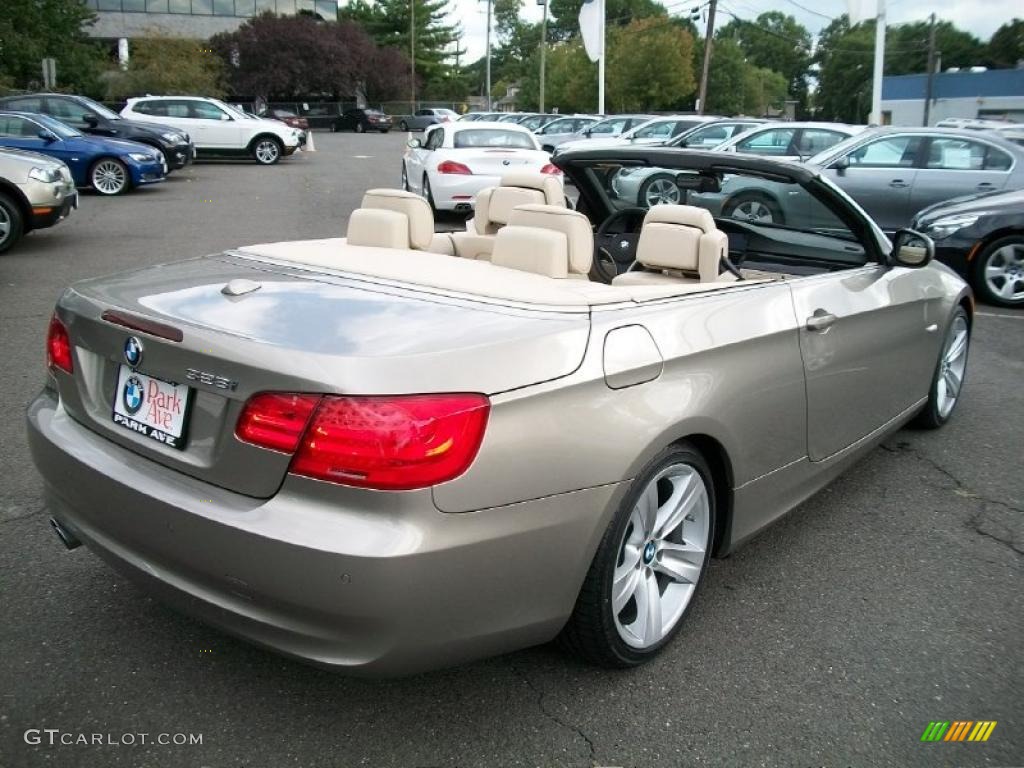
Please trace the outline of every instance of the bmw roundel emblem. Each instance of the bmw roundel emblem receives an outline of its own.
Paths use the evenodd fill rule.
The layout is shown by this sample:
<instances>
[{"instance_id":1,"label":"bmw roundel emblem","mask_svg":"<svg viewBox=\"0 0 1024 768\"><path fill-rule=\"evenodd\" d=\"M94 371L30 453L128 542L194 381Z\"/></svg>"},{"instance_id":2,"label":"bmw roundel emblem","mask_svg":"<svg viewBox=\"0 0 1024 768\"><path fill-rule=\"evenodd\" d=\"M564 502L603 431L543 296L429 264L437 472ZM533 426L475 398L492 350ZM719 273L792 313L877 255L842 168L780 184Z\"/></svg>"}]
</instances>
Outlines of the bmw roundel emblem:
<instances>
[{"instance_id":1,"label":"bmw roundel emblem","mask_svg":"<svg viewBox=\"0 0 1024 768\"><path fill-rule=\"evenodd\" d=\"M132 336L127 339L124 346L124 357L129 366L135 368L141 363L143 355L143 349L141 341L136 337Z\"/></svg>"},{"instance_id":2,"label":"bmw roundel emblem","mask_svg":"<svg viewBox=\"0 0 1024 768\"><path fill-rule=\"evenodd\" d=\"M502 161L503 166L507 166L511 165L511 161L507 159L506 159Z\"/></svg>"},{"instance_id":3,"label":"bmw roundel emblem","mask_svg":"<svg viewBox=\"0 0 1024 768\"><path fill-rule=\"evenodd\" d=\"M141 408L144 398L144 391L143 386L139 378L133 375L128 378L125 382L122 393L122 398L123 404L128 414L133 415Z\"/></svg>"}]
</instances>

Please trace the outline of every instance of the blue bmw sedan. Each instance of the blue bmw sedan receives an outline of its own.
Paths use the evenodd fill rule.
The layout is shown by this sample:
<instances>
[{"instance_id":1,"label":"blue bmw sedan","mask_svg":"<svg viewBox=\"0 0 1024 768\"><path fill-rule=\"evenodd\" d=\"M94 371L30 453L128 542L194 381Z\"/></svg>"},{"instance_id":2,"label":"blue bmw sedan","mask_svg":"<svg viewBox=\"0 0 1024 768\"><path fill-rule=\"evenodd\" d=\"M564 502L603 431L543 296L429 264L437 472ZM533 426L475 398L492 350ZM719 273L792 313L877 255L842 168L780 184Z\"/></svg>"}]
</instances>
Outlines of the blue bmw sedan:
<instances>
[{"instance_id":1,"label":"blue bmw sedan","mask_svg":"<svg viewBox=\"0 0 1024 768\"><path fill-rule=\"evenodd\" d=\"M166 162L158 150L136 142L87 136L57 120L41 114L7 111L0 111L0 147L33 151L63 161L70 169L77 187L91 187L102 195L117 195L141 185L165 181L167 171Z\"/></svg>"}]
</instances>

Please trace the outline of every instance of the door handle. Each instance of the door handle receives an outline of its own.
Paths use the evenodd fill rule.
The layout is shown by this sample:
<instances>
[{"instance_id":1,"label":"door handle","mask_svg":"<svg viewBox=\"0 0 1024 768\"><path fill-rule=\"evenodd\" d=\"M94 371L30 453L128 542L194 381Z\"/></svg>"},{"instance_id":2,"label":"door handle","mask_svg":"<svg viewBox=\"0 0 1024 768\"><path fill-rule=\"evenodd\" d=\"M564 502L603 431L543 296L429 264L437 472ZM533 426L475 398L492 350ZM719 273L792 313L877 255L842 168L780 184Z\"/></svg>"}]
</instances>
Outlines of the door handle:
<instances>
[{"instance_id":1,"label":"door handle","mask_svg":"<svg viewBox=\"0 0 1024 768\"><path fill-rule=\"evenodd\" d=\"M826 330L834 324L838 318L833 314L821 309L817 309L806 321L806 326L808 330L817 331L822 331Z\"/></svg>"},{"instance_id":2,"label":"door handle","mask_svg":"<svg viewBox=\"0 0 1024 768\"><path fill-rule=\"evenodd\" d=\"M980 182L975 188L979 191L995 190L995 184L988 182Z\"/></svg>"},{"instance_id":3,"label":"door handle","mask_svg":"<svg viewBox=\"0 0 1024 768\"><path fill-rule=\"evenodd\" d=\"M889 182L889 186L892 188L905 188L909 186L908 184L901 179L895 179Z\"/></svg>"}]
</instances>

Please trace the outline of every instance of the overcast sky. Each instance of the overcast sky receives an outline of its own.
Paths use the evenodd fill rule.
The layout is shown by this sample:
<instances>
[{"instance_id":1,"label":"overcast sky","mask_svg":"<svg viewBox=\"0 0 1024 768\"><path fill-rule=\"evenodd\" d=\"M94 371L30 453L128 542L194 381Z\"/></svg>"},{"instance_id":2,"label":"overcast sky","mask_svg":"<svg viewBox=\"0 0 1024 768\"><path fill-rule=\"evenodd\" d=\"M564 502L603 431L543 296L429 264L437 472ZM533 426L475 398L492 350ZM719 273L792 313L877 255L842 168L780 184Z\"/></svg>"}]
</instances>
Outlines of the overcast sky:
<instances>
[{"instance_id":1,"label":"overcast sky","mask_svg":"<svg viewBox=\"0 0 1024 768\"><path fill-rule=\"evenodd\" d=\"M926 19L933 10L940 20L947 20L985 40L1002 24L1015 16L1024 16L1020 0L900 0L890 0L888 7L888 24L895 24ZM795 0L802 8L794 4L793 0L719 0L719 7L748 20L753 20L760 13L771 10L781 10L793 16L814 34L829 23L832 18L848 11L846 0ZM486 34L486 0L451 0L453 19L461 22L465 33L464 44L468 50L467 61L473 61L484 54ZM661 0L674 16L684 12L701 1ZM528 20L541 20L542 8L533 0L525 0L522 13ZM716 20L716 24L723 24L730 19L727 15ZM804 9L811 9L819 13L811 13Z\"/></svg>"}]
</instances>

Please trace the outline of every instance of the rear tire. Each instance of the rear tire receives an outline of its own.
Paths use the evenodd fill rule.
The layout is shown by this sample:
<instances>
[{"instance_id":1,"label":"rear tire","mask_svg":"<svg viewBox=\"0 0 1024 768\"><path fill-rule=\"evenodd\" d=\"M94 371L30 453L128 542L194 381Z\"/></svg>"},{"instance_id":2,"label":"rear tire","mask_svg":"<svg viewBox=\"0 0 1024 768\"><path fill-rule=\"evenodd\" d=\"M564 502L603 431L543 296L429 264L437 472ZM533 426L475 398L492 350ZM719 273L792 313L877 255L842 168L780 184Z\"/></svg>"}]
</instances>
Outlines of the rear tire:
<instances>
[{"instance_id":1,"label":"rear tire","mask_svg":"<svg viewBox=\"0 0 1024 768\"><path fill-rule=\"evenodd\" d=\"M986 303L1004 307L1024 307L1024 234L1013 234L994 241L984 248L975 258L971 271L971 280L973 287Z\"/></svg>"},{"instance_id":2,"label":"rear tire","mask_svg":"<svg viewBox=\"0 0 1024 768\"><path fill-rule=\"evenodd\" d=\"M424 173L422 184L423 197L425 197L430 206L431 210L436 214L437 210L432 193L428 177L426 173Z\"/></svg>"},{"instance_id":3,"label":"rear tire","mask_svg":"<svg viewBox=\"0 0 1024 768\"><path fill-rule=\"evenodd\" d=\"M559 639L564 647L592 664L620 668L637 666L656 656L680 630L705 579L714 535L716 504L712 472L705 458L691 445L685 442L670 446L652 459L637 476L610 523L598 547L571 616Z\"/></svg>"},{"instance_id":4,"label":"rear tire","mask_svg":"<svg viewBox=\"0 0 1024 768\"><path fill-rule=\"evenodd\" d=\"M357 133L361 133L365 132L365 128L361 122L356 122L354 130Z\"/></svg>"},{"instance_id":5,"label":"rear tire","mask_svg":"<svg viewBox=\"0 0 1024 768\"><path fill-rule=\"evenodd\" d=\"M966 375L966 368L969 350L971 328L967 313L962 307L958 307L949 324L929 391L928 399L923 409L914 419L913 425L923 429L936 429L944 425L951 417L959 401Z\"/></svg>"},{"instance_id":6,"label":"rear tire","mask_svg":"<svg viewBox=\"0 0 1024 768\"><path fill-rule=\"evenodd\" d=\"M404 161L403 161L401 169L401 189L405 191L410 191L409 186L408 175L406 167Z\"/></svg>"},{"instance_id":7,"label":"rear tire","mask_svg":"<svg viewBox=\"0 0 1024 768\"><path fill-rule=\"evenodd\" d=\"M19 242L24 233L24 216L20 207L15 200L6 194L0 192L0 253L4 253Z\"/></svg>"},{"instance_id":8,"label":"rear tire","mask_svg":"<svg viewBox=\"0 0 1024 768\"><path fill-rule=\"evenodd\" d=\"M406 121L402 120L399 124L399 127L401 131L405 132L409 131L408 125Z\"/></svg>"}]
</instances>

